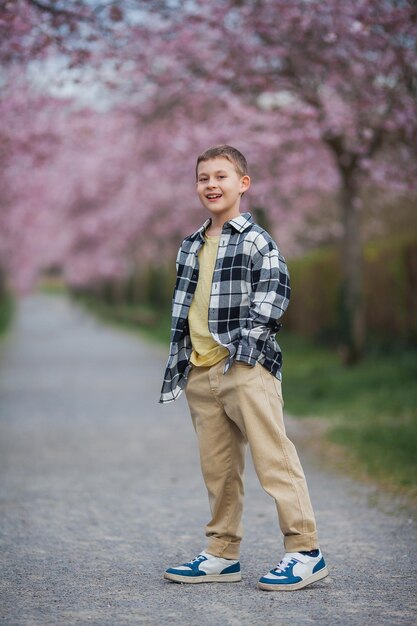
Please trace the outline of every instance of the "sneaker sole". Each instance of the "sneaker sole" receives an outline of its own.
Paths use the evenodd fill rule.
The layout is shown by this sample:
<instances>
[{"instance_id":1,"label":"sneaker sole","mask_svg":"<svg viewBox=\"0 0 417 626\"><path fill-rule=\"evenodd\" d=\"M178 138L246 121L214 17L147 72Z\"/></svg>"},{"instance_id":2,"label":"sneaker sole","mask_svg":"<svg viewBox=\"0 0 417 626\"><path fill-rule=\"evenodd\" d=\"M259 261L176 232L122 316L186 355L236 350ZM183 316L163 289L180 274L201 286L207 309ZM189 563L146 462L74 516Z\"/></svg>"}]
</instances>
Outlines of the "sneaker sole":
<instances>
[{"instance_id":1,"label":"sneaker sole","mask_svg":"<svg viewBox=\"0 0 417 626\"><path fill-rule=\"evenodd\" d=\"M270 591L295 591L303 588L328 576L327 566L319 571L312 575L306 579L292 584L271 584L258 582L258 587L263 590Z\"/></svg>"},{"instance_id":2,"label":"sneaker sole","mask_svg":"<svg viewBox=\"0 0 417 626\"><path fill-rule=\"evenodd\" d=\"M180 575L171 573L165 573L164 578L173 582L194 584L214 582L227 583L237 582L241 581L241 572L237 573L214 575L208 575L195 577L185 576Z\"/></svg>"}]
</instances>

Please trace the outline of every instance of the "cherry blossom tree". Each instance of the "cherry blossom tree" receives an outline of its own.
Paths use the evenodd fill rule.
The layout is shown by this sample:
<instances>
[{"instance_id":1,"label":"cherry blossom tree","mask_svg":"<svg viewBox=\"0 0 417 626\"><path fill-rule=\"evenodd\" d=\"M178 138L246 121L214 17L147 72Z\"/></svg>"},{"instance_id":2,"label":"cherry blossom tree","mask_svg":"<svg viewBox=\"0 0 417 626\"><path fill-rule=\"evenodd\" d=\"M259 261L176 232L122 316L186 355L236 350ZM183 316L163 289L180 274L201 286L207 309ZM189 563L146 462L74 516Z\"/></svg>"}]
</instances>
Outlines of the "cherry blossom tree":
<instances>
[{"instance_id":1,"label":"cherry blossom tree","mask_svg":"<svg viewBox=\"0 0 417 626\"><path fill-rule=\"evenodd\" d=\"M332 1L327 3L286 0L247 2L219 0L210 4L197 2L190 5L174 39L168 30L165 38L161 36L158 58L166 62L164 81L172 77L175 83L212 92L231 93L251 108L275 110L277 115L299 119L299 145L316 150L319 160L325 151L331 158L339 181L339 200L342 228L343 301L347 362L354 362L362 354L364 335L364 320L362 296L360 214L362 185L370 180L389 186L385 174L389 168L395 183L415 188L416 172L415 146L417 142L416 73L417 12L413 2ZM311 143L312 126L315 142Z\"/></svg>"},{"instance_id":2,"label":"cherry blossom tree","mask_svg":"<svg viewBox=\"0 0 417 626\"><path fill-rule=\"evenodd\" d=\"M0 242L0 253L16 275L26 264L25 285L37 267L56 259L72 284L84 284L105 278L123 276L134 265L153 256L170 255L182 234L195 227L204 216L194 201L192 173L196 153L215 143L233 143L249 156L254 182L245 206L266 208L286 252L297 251L297 240L316 237L310 226L337 193L341 218L318 219L318 241L342 234L346 360L353 363L361 354L364 334L361 288L361 206L364 190L372 184L384 190L415 190L416 100L416 9L406 0L397 2L276 0L192 2L154 1L140 7L134 2L22 0L6 3L0 11L0 28L5 36L0 51L10 87L1 102L5 119L2 192L6 236ZM21 227L30 224L38 234L22 244ZM91 99L80 111L81 96L99 85ZM32 79L24 94L31 106L24 113L22 80ZM72 82L79 86L67 92L58 90ZM57 58L66 69L57 79ZM46 70L50 61L56 73L52 80ZM62 99L63 93L72 93L72 102ZM25 177L25 190L16 182ZM47 78L42 87L40 77L43 72Z\"/></svg>"}]
</instances>

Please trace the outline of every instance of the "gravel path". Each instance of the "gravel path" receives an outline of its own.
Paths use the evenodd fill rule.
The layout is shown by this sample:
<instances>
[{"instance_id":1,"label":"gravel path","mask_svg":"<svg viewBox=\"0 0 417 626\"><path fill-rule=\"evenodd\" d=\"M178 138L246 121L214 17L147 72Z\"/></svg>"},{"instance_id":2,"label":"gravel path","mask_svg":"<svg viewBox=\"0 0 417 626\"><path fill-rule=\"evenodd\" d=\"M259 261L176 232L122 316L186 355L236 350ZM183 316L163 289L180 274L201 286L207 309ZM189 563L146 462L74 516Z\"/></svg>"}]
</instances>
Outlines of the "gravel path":
<instances>
[{"instance_id":1,"label":"gravel path","mask_svg":"<svg viewBox=\"0 0 417 626\"><path fill-rule=\"evenodd\" d=\"M245 519L245 539L242 549L243 582L229 585L176 585L162 579L164 568L195 556L204 546L203 527L209 516L193 432L184 399L164 407L157 404L166 351L132 335L101 324L64 297L37 295L22 300L15 327L0 349L0 388L1 618L3 624L193 625L371 625L415 624L417 612L416 592L417 532L409 517L391 502L383 509L371 502L376 492L343 477L329 474L300 448L317 517L323 550L332 576L295 594L257 591L256 580L280 559L282 551L273 502L259 487L252 466L248 463Z\"/></svg>"}]
</instances>

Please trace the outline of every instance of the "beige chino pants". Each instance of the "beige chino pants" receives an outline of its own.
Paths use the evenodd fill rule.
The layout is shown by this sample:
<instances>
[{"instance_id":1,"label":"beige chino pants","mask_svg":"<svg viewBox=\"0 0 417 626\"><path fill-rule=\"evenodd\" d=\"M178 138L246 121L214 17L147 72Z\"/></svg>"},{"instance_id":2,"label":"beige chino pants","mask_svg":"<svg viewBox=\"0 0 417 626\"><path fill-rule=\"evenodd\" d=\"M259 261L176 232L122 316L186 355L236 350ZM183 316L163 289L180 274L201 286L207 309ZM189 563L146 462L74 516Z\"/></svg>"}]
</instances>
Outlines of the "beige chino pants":
<instances>
[{"instance_id":1,"label":"beige chino pants","mask_svg":"<svg viewBox=\"0 0 417 626\"><path fill-rule=\"evenodd\" d=\"M241 519L243 507L244 486L243 479L246 444L249 443L254 466L261 485L266 492L274 498L286 552L312 550L318 547L316 525L305 478L295 447L286 435L283 419L283 402L280 382L258 363L253 367L236 361L227 373L223 374L225 359L211 367L192 367L185 391L199 445L202 473L208 492L212 518L206 526L206 535L208 539L207 551L216 556L238 560L242 530Z\"/></svg>"}]
</instances>

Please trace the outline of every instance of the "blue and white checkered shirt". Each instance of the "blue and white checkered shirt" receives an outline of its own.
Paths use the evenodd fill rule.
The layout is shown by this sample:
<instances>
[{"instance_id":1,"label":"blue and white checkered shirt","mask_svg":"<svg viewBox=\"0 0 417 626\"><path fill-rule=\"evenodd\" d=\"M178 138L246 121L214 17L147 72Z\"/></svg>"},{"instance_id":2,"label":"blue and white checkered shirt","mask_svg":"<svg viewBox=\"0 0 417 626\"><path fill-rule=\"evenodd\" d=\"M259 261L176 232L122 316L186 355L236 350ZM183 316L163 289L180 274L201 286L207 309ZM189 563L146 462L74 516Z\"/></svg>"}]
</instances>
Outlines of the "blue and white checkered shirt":
<instances>
[{"instance_id":1,"label":"blue and white checkered shirt","mask_svg":"<svg viewBox=\"0 0 417 626\"><path fill-rule=\"evenodd\" d=\"M254 222L250 213L244 213L224 224L221 233L213 276L208 314L208 327L215 341L227 348L229 356L224 369L225 374L235 359L254 366L257 361L281 381L282 354L274 336L281 326L277 321L287 308L290 296L290 282L286 263L275 242L267 232ZM205 241L205 233L212 220L208 219L195 233L184 239L177 255L177 277L173 297L172 320L170 350L159 402L165 403L176 399L185 387L189 371L192 348L188 323L188 314L199 276L198 254Z\"/></svg>"}]
</instances>

